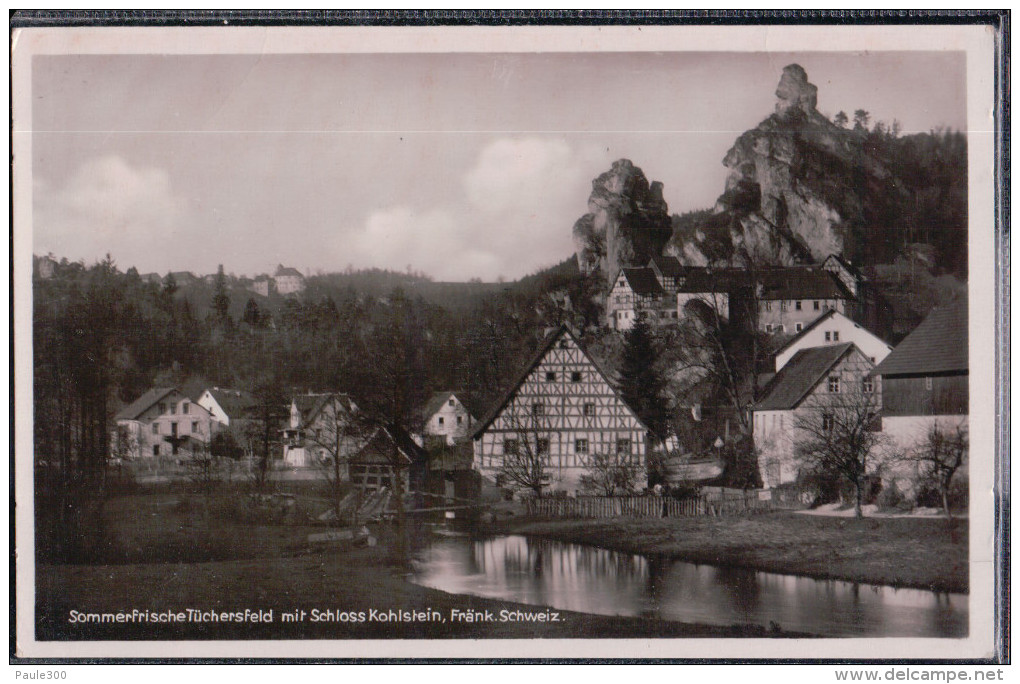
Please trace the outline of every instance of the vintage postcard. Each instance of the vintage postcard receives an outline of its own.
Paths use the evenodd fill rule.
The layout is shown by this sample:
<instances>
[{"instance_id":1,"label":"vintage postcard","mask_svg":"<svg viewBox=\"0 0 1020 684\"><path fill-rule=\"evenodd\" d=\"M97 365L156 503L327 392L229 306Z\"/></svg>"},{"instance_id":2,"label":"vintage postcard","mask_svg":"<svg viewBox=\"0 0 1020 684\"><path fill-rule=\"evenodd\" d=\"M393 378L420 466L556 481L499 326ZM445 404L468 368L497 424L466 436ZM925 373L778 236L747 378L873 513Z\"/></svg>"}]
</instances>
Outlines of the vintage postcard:
<instances>
[{"instance_id":1,"label":"vintage postcard","mask_svg":"<svg viewBox=\"0 0 1020 684\"><path fill-rule=\"evenodd\" d=\"M990 659L995 651L996 362L995 33L983 26L228 27L27 28L13 33L16 653L20 657L629 658Z\"/></svg>"}]
</instances>

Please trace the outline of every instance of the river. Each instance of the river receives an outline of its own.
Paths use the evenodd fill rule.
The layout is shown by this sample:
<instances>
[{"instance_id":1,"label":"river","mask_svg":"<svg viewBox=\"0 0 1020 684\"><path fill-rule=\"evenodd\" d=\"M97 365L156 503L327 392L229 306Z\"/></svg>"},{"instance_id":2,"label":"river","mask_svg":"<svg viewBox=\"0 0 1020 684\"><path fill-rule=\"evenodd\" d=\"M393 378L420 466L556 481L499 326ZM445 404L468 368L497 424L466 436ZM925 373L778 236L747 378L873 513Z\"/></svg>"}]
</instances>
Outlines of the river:
<instances>
[{"instance_id":1,"label":"river","mask_svg":"<svg viewBox=\"0 0 1020 684\"><path fill-rule=\"evenodd\" d=\"M965 637L968 629L968 596L963 595L762 572L749 569L705 565L618 552L582 545L513 535L481 540L458 537L436 538L416 554L414 582L443 591L602 615L634 616L713 625L757 624L769 629L836 637Z\"/></svg>"}]
</instances>

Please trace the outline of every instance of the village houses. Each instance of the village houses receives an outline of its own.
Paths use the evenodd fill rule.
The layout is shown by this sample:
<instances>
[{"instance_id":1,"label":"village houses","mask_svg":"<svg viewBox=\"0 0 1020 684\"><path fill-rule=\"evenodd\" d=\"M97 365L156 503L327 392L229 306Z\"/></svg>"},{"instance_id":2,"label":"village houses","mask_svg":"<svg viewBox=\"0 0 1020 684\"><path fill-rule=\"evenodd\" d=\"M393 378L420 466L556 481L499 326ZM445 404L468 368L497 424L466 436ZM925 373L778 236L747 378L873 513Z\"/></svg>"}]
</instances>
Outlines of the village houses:
<instances>
[{"instance_id":1,"label":"village houses","mask_svg":"<svg viewBox=\"0 0 1020 684\"><path fill-rule=\"evenodd\" d=\"M798 421L832 421L831 414L845 408L859 407L878 420L881 403L881 382L871 374L875 364L853 342L801 349L794 354L764 389L764 397L752 407L752 424L759 469L765 489L797 481L800 470L795 449L802 437ZM869 429L878 429L878 424L869 422Z\"/></svg>"},{"instance_id":2,"label":"village houses","mask_svg":"<svg viewBox=\"0 0 1020 684\"><path fill-rule=\"evenodd\" d=\"M968 428L969 397L968 311L966 296L936 308L873 370L872 375L882 386L882 415L883 429L899 453L906 454L922 445L933 427L949 432L959 429L965 432ZM902 489L907 490L916 474L907 466L901 465L891 471L891 476L899 480Z\"/></svg>"},{"instance_id":3,"label":"village houses","mask_svg":"<svg viewBox=\"0 0 1020 684\"><path fill-rule=\"evenodd\" d=\"M626 267L621 269L606 299L606 316L609 327L615 330L626 330L632 327L637 316L642 313L652 325L673 324L684 318L696 304L728 320L738 298L743 301L743 309L753 312L758 330L775 334L797 334L828 311L837 311L851 318L860 319L866 314L857 294L862 291L860 274L843 259L832 255L820 266L775 267L758 270L683 266L676 257L655 256L646 267Z\"/></svg>"},{"instance_id":4,"label":"village houses","mask_svg":"<svg viewBox=\"0 0 1020 684\"><path fill-rule=\"evenodd\" d=\"M803 329L775 353L775 372L779 372L800 350L815 347L834 345L851 342L874 364L881 362L892 351L892 347L870 331L838 311L830 310Z\"/></svg>"},{"instance_id":5,"label":"village houses","mask_svg":"<svg viewBox=\"0 0 1020 684\"><path fill-rule=\"evenodd\" d=\"M357 407L348 395L337 393L309 393L294 396L291 401L287 426L283 432L283 463L293 467L312 467L329 465L336 456L341 460L342 479L347 479L347 463L351 455L365 443L365 436L356 419Z\"/></svg>"},{"instance_id":6,"label":"village houses","mask_svg":"<svg viewBox=\"0 0 1020 684\"><path fill-rule=\"evenodd\" d=\"M116 414L117 432L116 436L117 452L130 459L155 458L167 458L181 461L200 455L207 454L211 438L222 425L208 410L174 387L151 389Z\"/></svg>"},{"instance_id":7,"label":"village houses","mask_svg":"<svg viewBox=\"0 0 1020 684\"><path fill-rule=\"evenodd\" d=\"M442 391L433 393L420 412L419 419L422 426L422 436L421 443L425 446L436 443L447 446L451 446L468 438L476 421L466 402L470 402L470 395L465 392Z\"/></svg>"},{"instance_id":8,"label":"village houses","mask_svg":"<svg viewBox=\"0 0 1020 684\"><path fill-rule=\"evenodd\" d=\"M585 351L566 327L562 327L547 337L534 356L499 402L478 423L472 435L474 448L474 467L485 477L501 485L505 482L500 474L506 460L530 450L543 463L548 479L548 490L577 494L581 488L581 477L588 473L595 455L604 455L620 463L629 464L644 471L649 445L649 429L613 388L606 375Z\"/></svg>"}]
</instances>

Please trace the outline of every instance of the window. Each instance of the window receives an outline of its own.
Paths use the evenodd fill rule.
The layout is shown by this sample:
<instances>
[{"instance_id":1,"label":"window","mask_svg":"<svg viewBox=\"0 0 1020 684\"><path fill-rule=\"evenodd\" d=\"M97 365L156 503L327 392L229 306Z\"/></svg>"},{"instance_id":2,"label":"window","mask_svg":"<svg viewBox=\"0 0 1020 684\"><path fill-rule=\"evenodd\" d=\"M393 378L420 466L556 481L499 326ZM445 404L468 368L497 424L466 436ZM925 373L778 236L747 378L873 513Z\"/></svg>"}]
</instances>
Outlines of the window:
<instances>
[{"instance_id":1,"label":"window","mask_svg":"<svg viewBox=\"0 0 1020 684\"><path fill-rule=\"evenodd\" d=\"M463 416L457 416L456 421L457 419L457 425L462 425L463 423Z\"/></svg>"},{"instance_id":2,"label":"window","mask_svg":"<svg viewBox=\"0 0 1020 684\"><path fill-rule=\"evenodd\" d=\"M555 382L557 378L557 376L556 372L549 371L551 372L545 372L545 380L548 382Z\"/></svg>"},{"instance_id":3,"label":"window","mask_svg":"<svg viewBox=\"0 0 1020 684\"><path fill-rule=\"evenodd\" d=\"M615 297L615 301L618 305L619 304L622 302L622 299L620 295L616 295Z\"/></svg>"},{"instance_id":4,"label":"window","mask_svg":"<svg viewBox=\"0 0 1020 684\"><path fill-rule=\"evenodd\" d=\"M167 407L166 403L162 402L160 403L159 404L159 413L162 414L166 412L167 411Z\"/></svg>"},{"instance_id":5,"label":"window","mask_svg":"<svg viewBox=\"0 0 1020 684\"><path fill-rule=\"evenodd\" d=\"M172 422L174 423L171 423L171 435L175 438L178 434L178 425L176 422Z\"/></svg>"},{"instance_id":6,"label":"window","mask_svg":"<svg viewBox=\"0 0 1020 684\"><path fill-rule=\"evenodd\" d=\"M840 377L837 375L830 375L828 378L828 391L831 393L840 393Z\"/></svg>"},{"instance_id":7,"label":"window","mask_svg":"<svg viewBox=\"0 0 1020 684\"><path fill-rule=\"evenodd\" d=\"M766 324L765 329L765 330L767 333L771 333L773 330L773 325L771 324Z\"/></svg>"},{"instance_id":8,"label":"window","mask_svg":"<svg viewBox=\"0 0 1020 684\"><path fill-rule=\"evenodd\" d=\"M455 400L451 398L448 402L448 406L453 407L455 406Z\"/></svg>"},{"instance_id":9,"label":"window","mask_svg":"<svg viewBox=\"0 0 1020 684\"><path fill-rule=\"evenodd\" d=\"M558 345L560 349L567 349L569 345L567 339L561 339Z\"/></svg>"},{"instance_id":10,"label":"window","mask_svg":"<svg viewBox=\"0 0 1020 684\"><path fill-rule=\"evenodd\" d=\"M796 322L795 327L796 332L801 332L803 329L803 324L801 323L797 323Z\"/></svg>"},{"instance_id":11,"label":"window","mask_svg":"<svg viewBox=\"0 0 1020 684\"><path fill-rule=\"evenodd\" d=\"M932 377L925 377L925 390L927 391L931 391L933 387L933 382Z\"/></svg>"},{"instance_id":12,"label":"window","mask_svg":"<svg viewBox=\"0 0 1020 684\"><path fill-rule=\"evenodd\" d=\"M507 455L514 455L518 453L520 444L518 439L504 439L503 444L503 453Z\"/></svg>"},{"instance_id":13,"label":"window","mask_svg":"<svg viewBox=\"0 0 1020 684\"><path fill-rule=\"evenodd\" d=\"M438 420L437 418L438 425L443 426L444 424L444 417L438 417Z\"/></svg>"},{"instance_id":14,"label":"window","mask_svg":"<svg viewBox=\"0 0 1020 684\"><path fill-rule=\"evenodd\" d=\"M154 456L159 456L160 452L160 448L158 444L157 445L153 445L152 450L153 457Z\"/></svg>"},{"instance_id":15,"label":"window","mask_svg":"<svg viewBox=\"0 0 1020 684\"><path fill-rule=\"evenodd\" d=\"M191 424L191 432L196 435L199 431L199 422L197 421L192 421Z\"/></svg>"},{"instance_id":16,"label":"window","mask_svg":"<svg viewBox=\"0 0 1020 684\"><path fill-rule=\"evenodd\" d=\"M616 443L616 450L617 454L624 455L624 454L629 455L631 452L631 440L626 438L622 439L618 439Z\"/></svg>"},{"instance_id":17,"label":"window","mask_svg":"<svg viewBox=\"0 0 1020 684\"><path fill-rule=\"evenodd\" d=\"M169 406L171 416L176 414L176 404L172 403Z\"/></svg>"},{"instance_id":18,"label":"window","mask_svg":"<svg viewBox=\"0 0 1020 684\"><path fill-rule=\"evenodd\" d=\"M537 453L541 455L549 453L550 449L550 443L549 439L545 438L538 438L536 442Z\"/></svg>"},{"instance_id":19,"label":"window","mask_svg":"<svg viewBox=\"0 0 1020 684\"><path fill-rule=\"evenodd\" d=\"M833 331L832 336L833 341L839 341L840 337L839 336L839 331Z\"/></svg>"},{"instance_id":20,"label":"window","mask_svg":"<svg viewBox=\"0 0 1020 684\"><path fill-rule=\"evenodd\" d=\"M827 342L831 341L831 333L830 331L826 331L825 334L825 341Z\"/></svg>"},{"instance_id":21,"label":"window","mask_svg":"<svg viewBox=\"0 0 1020 684\"><path fill-rule=\"evenodd\" d=\"M787 311L788 307L788 302L784 300L780 302L781 311L783 312Z\"/></svg>"},{"instance_id":22,"label":"window","mask_svg":"<svg viewBox=\"0 0 1020 684\"><path fill-rule=\"evenodd\" d=\"M869 377L862 380L862 392L866 394L874 393L874 386L873 379Z\"/></svg>"},{"instance_id":23,"label":"window","mask_svg":"<svg viewBox=\"0 0 1020 684\"><path fill-rule=\"evenodd\" d=\"M595 417L595 404L591 403L587 403L583 405L583 415L586 417Z\"/></svg>"},{"instance_id":24,"label":"window","mask_svg":"<svg viewBox=\"0 0 1020 684\"><path fill-rule=\"evenodd\" d=\"M816 311L820 310L820 303L818 300L814 300L813 303L813 309Z\"/></svg>"},{"instance_id":25,"label":"window","mask_svg":"<svg viewBox=\"0 0 1020 684\"><path fill-rule=\"evenodd\" d=\"M182 413L185 414L189 414L190 412L190 404L186 402L182 404Z\"/></svg>"},{"instance_id":26,"label":"window","mask_svg":"<svg viewBox=\"0 0 1020 684\"><path fill-rule=\"evenodd\" d=\"M544 416L544 411L545 407L543 403L537 402L532 405L532 416Z\"/></svg>"},{"instance_id":27,"label":"window","mask_svg":"<svg viewBox=\"0 0 1020 684\"><path fill-rule=\"evenodd\" d=\"M802 302L800 301L796 301L795 304L795 310L797 311L801 311L802 309Z\"/></svg>"},{"instance_id":28,"label":"window","mask_svg":"<svg viewBox=\"0 0 1020 684\"><path fill-rule=\"evenodd\" d=\"M154 422L152 425L152 434L154 434L158 435L159 433L159 424Z\"/></svg>"},{"instance_id":29,"label":"window","mask_svg":"<svg viewBox=\"0 0 1020 684\"><path fill-rule=\"evenodd\" d=\"M576 439L575 442L575 452L578 454L589 454L589 445L587 439Z\"/></svg>"},{"instance_id":30,"label":"window","mask_svg":"<svg viewBox=\"0 0 1020 684\"><path fill-rule=\"evenodd\" d=\"M833 415L826 413L822 415L822 429L825 431L832 431L835 425Z\"/></svg>"},{"instance_id":31,"label":"window","mask_svg":"<svg viewBox=\"0 0 1020 684\"><path fill-rule=\"evenodd\" d=\"M766 301L764 305L766 311L772 311L772 302L770 301Z\"/></svg>"},{"instance_id":32,"label":"window","mask_svg":"<svg viewBox=\"0 0 1020 684\"><path fill-rule=\"evenodd\" d=\"M582 382L582 373L578 371L573 371L570 378L572 382Z\"/></svg>"}]
</instances>

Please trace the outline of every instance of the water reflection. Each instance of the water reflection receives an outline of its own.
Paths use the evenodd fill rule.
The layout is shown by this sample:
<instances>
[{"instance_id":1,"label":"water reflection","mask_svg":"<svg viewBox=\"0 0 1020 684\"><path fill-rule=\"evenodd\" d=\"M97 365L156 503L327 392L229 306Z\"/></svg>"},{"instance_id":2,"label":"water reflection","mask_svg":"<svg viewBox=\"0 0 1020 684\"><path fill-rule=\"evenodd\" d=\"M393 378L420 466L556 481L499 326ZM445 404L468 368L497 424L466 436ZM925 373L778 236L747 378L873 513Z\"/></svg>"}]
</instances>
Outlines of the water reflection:
<instances>
[{"instance_id":1,"label":"water reflection","mask_svg":"<svg viewBox=\"0 0 1020 684\"><path fill-rule=\"evenodd\" d=\"M495 598L595 614L644 616L717 625L754 624L768 627L774 623L784 630L834 636L964 637L967 633L967 596L809 578L680 562L621 553L586 546L514 536L475 541L464 538L436 540L420 552L416 560L416 582L448 592Z\"/></svg>"}]
</instances>

